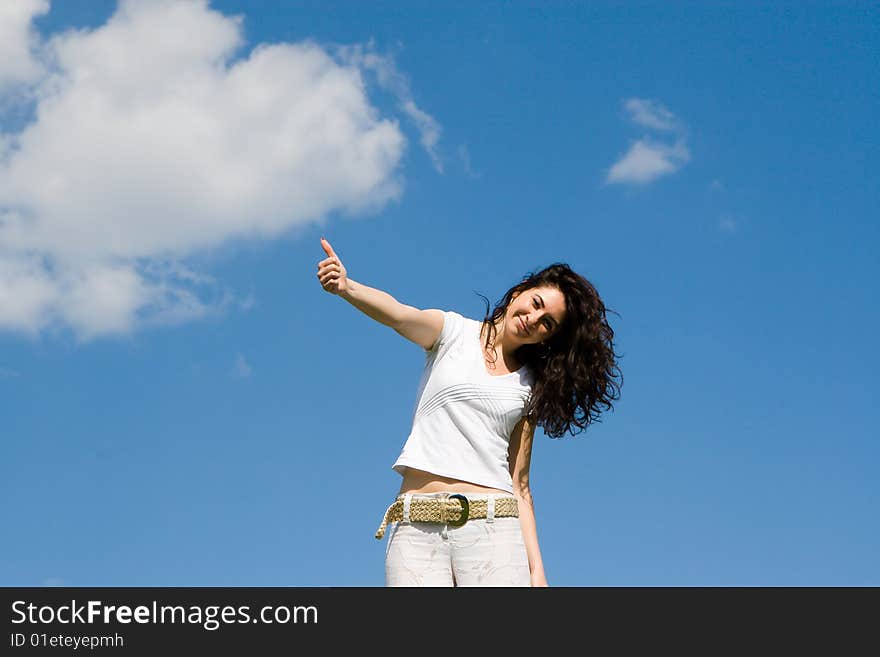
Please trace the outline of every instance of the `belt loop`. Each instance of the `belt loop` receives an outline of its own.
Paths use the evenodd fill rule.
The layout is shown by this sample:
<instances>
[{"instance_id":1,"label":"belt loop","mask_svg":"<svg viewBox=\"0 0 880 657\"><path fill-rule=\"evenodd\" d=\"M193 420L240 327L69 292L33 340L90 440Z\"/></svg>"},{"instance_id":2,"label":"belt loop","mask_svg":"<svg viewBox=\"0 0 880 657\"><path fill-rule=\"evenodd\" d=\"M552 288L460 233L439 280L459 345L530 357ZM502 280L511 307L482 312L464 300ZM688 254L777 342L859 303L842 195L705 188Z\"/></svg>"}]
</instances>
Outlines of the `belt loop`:
<instances>
[{"instance_id":1,"label":"belt loop","mask_svg":"<svg viewBox=\"0 0 880 657\"><path fill-rule=\"evenodd\" d=\"M412 494L404 494L403 516L402 523L410 523L410 508L411 506Z\"/></svg>"},{"instance_id":2,"label":"belt loop","mask_svg":"<svg viewBox=\"0 0 880 657\"><path fill-rule=\"evenodd\" d=\"M494 522L495 512L495 495L489 492L487 499L487 523L490 523Z\"/></svg>"}]
</instances>

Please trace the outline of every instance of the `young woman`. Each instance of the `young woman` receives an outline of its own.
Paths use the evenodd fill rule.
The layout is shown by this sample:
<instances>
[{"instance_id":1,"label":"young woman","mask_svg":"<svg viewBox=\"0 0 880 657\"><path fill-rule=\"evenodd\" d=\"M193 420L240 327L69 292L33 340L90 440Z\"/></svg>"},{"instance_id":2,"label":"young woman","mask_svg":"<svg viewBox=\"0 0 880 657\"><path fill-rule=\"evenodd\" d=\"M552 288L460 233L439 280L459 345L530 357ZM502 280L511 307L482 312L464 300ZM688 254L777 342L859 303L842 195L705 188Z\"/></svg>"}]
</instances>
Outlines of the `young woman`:
<instances>
[{"instance_id":1,"label":"young woman","mask_svg":"<svg viewBox=\"0 0 880 657\"><path fill-rule=\"evenodd\" d=\"M425 350L426 364L416 401L412 429L393 468L404 477L396 501L387 509L375 538L381 539L388 529L385 565L387 586L548 586L539 547L529 475L534 428L540 424L549 437L560 437L573 426L584 429L619 398L620 374L605 306L592 284L560 262L530 275L508 290L496 308L481 323L450 310L420 309L402 304L387 293L351 280L328 240L320 239L327 258L318 263L317 277L325 291L338 295L375 320L390 327Z\"/></svg>"}]
</instances>

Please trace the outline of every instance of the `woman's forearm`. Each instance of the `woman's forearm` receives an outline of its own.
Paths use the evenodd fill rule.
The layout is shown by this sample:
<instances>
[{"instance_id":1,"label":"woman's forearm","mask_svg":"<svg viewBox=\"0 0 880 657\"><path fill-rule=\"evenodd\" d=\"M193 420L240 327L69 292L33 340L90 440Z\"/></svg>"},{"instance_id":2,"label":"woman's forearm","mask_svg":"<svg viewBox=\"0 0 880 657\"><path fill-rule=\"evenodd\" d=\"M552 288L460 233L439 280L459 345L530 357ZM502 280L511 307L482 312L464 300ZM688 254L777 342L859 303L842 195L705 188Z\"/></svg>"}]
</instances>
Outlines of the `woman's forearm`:
<instances>
[{"instance_id":1,"label":"woman's forearm","mask_svg":"<svg viewBox=\"0 0 880 657\"><path fill-rule=\"evenodd\" d=\"M538 542L535 516L533 503L530 493L524 492L517 496L520 523L528 559L532 582L542 582L546 585L546 576Z\"/></svg>"},{"instance_id":2,"label":"woman's forearm","mask_svg":"<svg viewBox=\"0 0 880 657\"><path fill-rule=\"evenodd\" d=\"M373 319L387 326L394 328L404 306L392 296L384 291L367 286L348 278L348 290L338 295Z\"/></svg>"}]
</instances>

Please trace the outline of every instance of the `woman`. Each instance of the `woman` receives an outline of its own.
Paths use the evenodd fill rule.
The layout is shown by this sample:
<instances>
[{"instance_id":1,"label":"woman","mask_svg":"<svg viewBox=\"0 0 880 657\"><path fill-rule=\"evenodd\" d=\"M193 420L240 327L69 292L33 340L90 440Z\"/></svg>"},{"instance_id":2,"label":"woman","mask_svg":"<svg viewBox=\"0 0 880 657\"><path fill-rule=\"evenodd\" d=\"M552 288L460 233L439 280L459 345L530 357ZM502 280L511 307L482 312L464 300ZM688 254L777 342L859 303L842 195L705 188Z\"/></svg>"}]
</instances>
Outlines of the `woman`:
<instances>
[{"instance_id":1,"label":"woman","mask_svg":"<svg viewBox=\"0 0 880 657\"><path fill-rule=\"evenodd\" d=\"M528 482L534 428L540 424L548 436L560 437L573 426L584 429L619 397L619 372L613 347L613 331L606 321L606 308L592 284L560 262L527 277L507 291L499 305L481 323L451 311L415 308L400 303L389 294L353 281L327 240L320 238L327 258L318 263L318 278L324 290L341 297L372 318L392 328L426 350L426 365L418 392L412 430L397 461L391 466L404 477L396 501L389 507L375 536L380 539L388 528L385 569L387 586L548 586L537 538L534 504Z\"/></svg>"}]
</instances>

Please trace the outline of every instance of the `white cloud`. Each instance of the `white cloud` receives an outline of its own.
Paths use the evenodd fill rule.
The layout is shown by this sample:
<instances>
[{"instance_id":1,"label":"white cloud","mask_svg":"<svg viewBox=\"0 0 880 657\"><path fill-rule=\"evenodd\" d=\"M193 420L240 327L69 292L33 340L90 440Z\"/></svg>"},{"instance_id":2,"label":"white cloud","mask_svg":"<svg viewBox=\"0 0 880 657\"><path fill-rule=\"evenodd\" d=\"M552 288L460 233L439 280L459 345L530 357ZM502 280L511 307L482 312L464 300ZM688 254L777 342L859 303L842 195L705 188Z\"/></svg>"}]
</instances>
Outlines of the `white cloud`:
<instances>
[{"instance_id":1,"label":"white cloud","mask_svg":"<svg viewBox=\"0 0 880 657\"><path fill-rule=\"evenodd\" d=\"M65 272L58 282L68 288L57 303L68 322L88 339L97 331L123 333L131 330L135 311L146 303L150 295L150 288L131 266L116 266L100 263L90 263Z\"/></svg>"},{"instance_id":2,"label":"white cloud","mask_svg":"<svg viewBox=\"0 0 880 657\"><path fill-rule=\"evenodd\" d=\"M147 325L177 323L222 310L222 306L206 306L187 286L193 286L192 280L179 272L180 264L160 268L157 263L148 263L137 269L134 264L123 261L113 262L105 260L82 261L72 266L57 262L49 264L48 259L0 252L0 327L19 331L33 335L59 317L74 330L80 340L88 340L102 334L131 332L138 321Z\"/></svg>"},{"instance_id":3,"label":"white cloud","mask_svg":"<svg viewBox=\"0 0 880 657\"><path fill-rule=\"evenodd\" d=\"M0 377L9 377L7 378L17 377L21 376L20 372L14 369L5 367L0 367Z\"/></svg>"},{"instance_id":4,"label":"white cloud","mask_svg":"<svg viewBox=\"0 0 880 657\"><path fill-rule=\"evenodd\" d=\"M0 251L0 327L32 333L49 321L49 310L60 301L60 287L46 270L41 259L32 256L4 254Z\"/></svg>"},{"instance_id":5,"label":"white cloud","mask_svg":"<svg viewBox=\"0 0 880 657\"><path fill-rule=\"evenodd\" d=\"M610 168L606 179L607 183L628 183L643 184L648 183L662 176L677 172L690 158L690 154L684 143L680 141L671 146L646 140L639 140L632 144L627 153Z\"/></svg>"},{"instance_id":6,"label":"white cloud","mask_svg":"<svg viewBox=\"0 0 880 657\"><path fill-rule=\"evenodd\" d=\"M627 152L609 168L604 183L647 184L659 178L676 172L689 161L691 156L687 146L684 127L674 114L657 101L637 98L631 98L624 101L624 107L635 124L657 131L677 133L675 142L671 144L661 142L646 136L633 142Z\"/></svg>"},{"instance_id":7,"label":"white cloud","mask_svg":"<svg viewBox=\"0 0 880 657\"><path fill-rule=\"evenodd\" d=\"M38 38L31 26L34 17L47 13L49 9L49 0L3 0L0 4L0 91L9 86L20 83L28 83L37 79L42 73L42 66L35 55L35 51L38 45Z\"/></svg>"},{"instance_id":8,"label":"white cloud","mask_svg":"<svg viewBox=\"0 0 880 657\"><path fill-rule=\"evenodd\" d=\"M674 114L658 102L648 99L631 98L624 101L624 107L630 114L631 120L640 125L660 131L677 131L681 128Z\"/></svg>"},{"instance_id":9,"label":"white cloud","mask_svg":"<svg viewBox=\"0 0 880 657\"><path fill-rule=\"evenodd\" d=\"M440 131L436 121L413 104L408 85L389 57L376 56L370 46L352 46L347 56L334 55L315 43L262 44L243 54L242 18L225 16L209 8L206 0L123 0L107 23L93 30L69 30L38 45L48 70L33 86L37 106L33 121L18 133L0 136L0 328L36 333L53 324L71 327L82 339L132 331L141 326L184 321L230 306L229 292L220 291L221 303L207 303L196 289L218 289L218 284L184 267L186 257L244 238L271 238L296 226L322 220L331 211L354 213L375 210L400 197L402 186L397 169L407 143L394 117L382 117L367 95L364 70L376 71L382 84L395 91L404 113L418 123L426 149L433 153ZM30 34L27 21L13 22L0 11L0 34ZM31 17L46 4L32 3Z\"/></svg>"}]
</instances>

